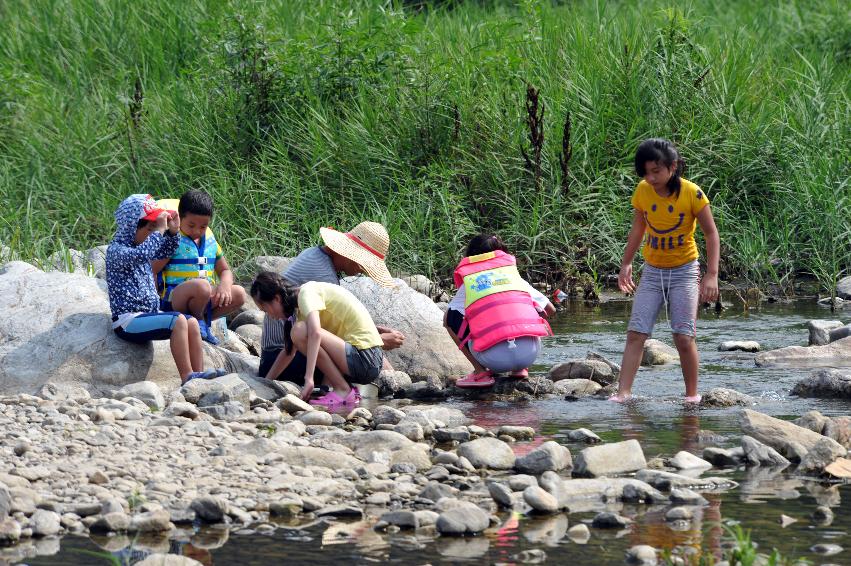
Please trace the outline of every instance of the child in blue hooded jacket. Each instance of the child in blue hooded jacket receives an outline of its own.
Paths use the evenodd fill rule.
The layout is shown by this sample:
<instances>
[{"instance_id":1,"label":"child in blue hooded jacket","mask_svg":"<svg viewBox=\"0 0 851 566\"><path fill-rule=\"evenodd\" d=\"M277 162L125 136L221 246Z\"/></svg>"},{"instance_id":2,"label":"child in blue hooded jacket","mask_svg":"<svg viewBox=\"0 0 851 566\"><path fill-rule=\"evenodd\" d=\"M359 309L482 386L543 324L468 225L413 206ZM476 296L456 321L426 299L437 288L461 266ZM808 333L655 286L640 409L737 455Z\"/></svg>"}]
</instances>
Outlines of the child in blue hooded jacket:
<instances>
[{"instance_id":1,"label":"child in blue hooded jacket","mask_svg":"<svg viewBox=\"0 0 851 566\"><path fill-rule=\"evenodd\" d=\"M197 378L209 378L225 374L224 369L203 371L204 358L198 322L177 312L164 312L159 310L160 299L155 284L151 260L169 258L178 247L180 220L178 216L158 207L152 195L136 194L124 199L115 212L117 231L106 252L106 276L114 331L119 338L137 344L143 344L153 340L170 340L170 348L182 382Z\"/></svg>"}]
</instances>

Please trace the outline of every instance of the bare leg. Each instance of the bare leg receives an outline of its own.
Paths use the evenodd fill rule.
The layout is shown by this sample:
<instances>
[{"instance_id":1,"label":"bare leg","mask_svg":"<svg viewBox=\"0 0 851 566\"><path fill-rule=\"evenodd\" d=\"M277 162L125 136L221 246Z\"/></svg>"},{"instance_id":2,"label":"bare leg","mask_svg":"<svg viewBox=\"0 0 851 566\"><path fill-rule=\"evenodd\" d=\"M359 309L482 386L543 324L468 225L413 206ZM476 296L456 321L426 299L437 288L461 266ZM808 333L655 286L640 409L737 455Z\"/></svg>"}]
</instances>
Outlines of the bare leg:
<instances>
[{"instance_id":1,"label":"bare leg","mask_svg":"<svg viewBox=\"0 0 851 566\"><path fill-rule=\"evenodd\" d=\"M204 358L202 342L197 319L187 319L188 333L188 343L189 355L191 362L192 371L198 372L204 370Z\"/></svg>"},{"instance_id":2,"label":"bare leg","mask_svg":"<svg viewBox=\"0 0 851 566\"><path fill-rule=\"evenodd\" d=\"M621 369L619 379L618 396L624 398L630 396L632 386L643 356L643 346L649 335L633 331L628 331L626 344L621 364Z\"/></svg>"},{"instance_id":3,"label":"bare leg","mask_svg":"<svg viewBox=\"0 0 851 566\"><path fill-rule=\"evenodd\" d=\"M186 318L180 314L174 322L170 339L170 349L182 382L185 381L186 377L193 371L190 354L188 332L188 324Z\"/></svg>"},{"instance_id":4,"label":"bare leg","mask_svg":"<svg viewBox=\"0 0 851 566\"><path fill-rule=\"evenodd\" d=\"M212 289L209 283L206 279L197 278L185 281L176 287L170 295L170 299L173 309L178 312L190 314L196 318L204 320L207 306L211 297Z\"/></svg>"},{"instance_id":5,"label":"bare leg","mask_svg":"<svg viewBox=\"0 0 851 566\"><path fill-rule=\"evenodd\" d=\"M348 366L345 353L345 342L340 338L324 329L320 329L320 345L317 357L317 367L324 373L324 383L330 386L339 396L346 397L352 388L343 376L348 373ZM306 355L308 342L306 324L300 322L293 326L291 337L297 350Z\"/></svg>"},{"instance_id":6,"label":"bare leg","mask_svg":"<svg viewBox=\"0 0 851 566\"><path fill-rule=\"evenodd\" d=\"M461 349L461 351L474 368L475 373L481 373L488 370L478 362L471 354L466 343ZM455 333L446 323L446 314L444 320L444 326L446 330L455 343L460 346L461 340Z\"/></svg>"},{"instance_id":7,"label":"bare leg","mask_svg":"<svg viewBox=\"0 0 851 566\"><path fill-rule=\"evenodd\" d=\"M692 397L698 395L698 376L699 356L698 351L694 337L683 334L675 333L673 335L674 342L679 354L686 391L686 397Z\"/></svg>"},{"instance_id":8,"label":"bare leg","mask_svg":"<svg viewBox=\"0 0 851 566\"><path fill-rule=\"evenodd\" d=\"M228 305L214 308L212 312L212 320L228 314L240 308L245 302L247 294L244 288L238 285L232 285L232 302Z\"/></svg>"}]
</instances>

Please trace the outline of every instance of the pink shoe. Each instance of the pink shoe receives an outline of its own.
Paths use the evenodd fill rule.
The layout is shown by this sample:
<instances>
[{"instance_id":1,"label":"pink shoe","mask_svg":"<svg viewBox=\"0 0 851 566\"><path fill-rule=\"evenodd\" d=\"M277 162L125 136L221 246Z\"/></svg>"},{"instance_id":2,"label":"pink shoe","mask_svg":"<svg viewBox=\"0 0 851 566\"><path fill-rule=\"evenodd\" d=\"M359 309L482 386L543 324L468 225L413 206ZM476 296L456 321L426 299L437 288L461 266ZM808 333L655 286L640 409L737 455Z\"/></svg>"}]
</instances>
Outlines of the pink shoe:
<instances>
[{"instance_id":1,"label":"pink shoe","mask_svg":"<svg viewBox=\"0 0 851 566\"><path fill-rule=\"evenodd\" d=\"M625 403L633 399L631 394L620 395L622 394L616 394L609 397L608 401L619 403Z\"/></svg>"},{"instance_id":2,"label":"pink shoe","mask_svg":"<svg viewBox=\"0 0 851 566\"><path fill-rule=\"evenodd\" d=\"M511 372L510 375L511 378L520 379L524 379L528 378L529 373L528 372L528 368L524 368L524 369L517 371Z\"/></svg>"},{"instance_id":3,"label":"pink shoe","mask_svg":"<svg viewBox=\"0 0 851 566\"><path fill-rule=\"evenodd\" d=\"M487 388L493 386L495 382L492 372L488 370L477 373L472 373L456 381L455 386L461 388Z\"/></svg>"},{"instance_id":4,"label":"pink shoe","mask_svg":"<svg viewBox=\"0 0 851 566\"><path fill-rule=\"evenodd\" d=\"M353 408L358 406L361 400L361 395L360 397L359 391L356 387L352 386L349 393L344 400L344 404L345 404L347 408Z\"/></svg>"},{"instance_id":5,"label":"pink shoe","mask_svg":"<svg viewBox=\"0 0 851 566\"><path fill-rule=\"evenodd\" d=\"M338 408L346 403L346 400L339 396L336 392L330 391L326 395L310 401L310 405L323 406L330 410Z\"/></svg>"},{"instance_id":6,"label":"pink shoe","mask_svg":"<svg viewBox=\"0 0 851 566\"><path fill-rule=\"evenodd\" d=\"M684 402L687 404L698 404L702 401L702 396L700 394L696 394L698 395L684 397Z\"/></svg>"}]
</instances>

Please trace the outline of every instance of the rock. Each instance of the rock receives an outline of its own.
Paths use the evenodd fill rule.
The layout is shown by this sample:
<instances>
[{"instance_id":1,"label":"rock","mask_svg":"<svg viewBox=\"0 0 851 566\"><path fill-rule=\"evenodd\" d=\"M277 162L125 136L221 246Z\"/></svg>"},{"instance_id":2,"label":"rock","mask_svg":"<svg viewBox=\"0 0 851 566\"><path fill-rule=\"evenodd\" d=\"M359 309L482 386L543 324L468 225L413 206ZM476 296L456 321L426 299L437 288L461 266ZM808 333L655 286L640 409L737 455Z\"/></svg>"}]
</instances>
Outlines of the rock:
<instances>
[{"instance_id":1,"label":"rock","mask_svg":"<svg viewBox=\"0 0 851 566\"><path fill-rule=\"evenodd\" d=\"M781 514L780 521L781 528L785 528L790 525L793 524L799 520L796 519L788 516L784 514Z\"/></svg>"},{"instance_id":2,"label":"rock","mask_svg":"<svg viewBox=\"0 0 851 566\"><path fill-rule=\"evenodd\" d=\"M142 560L134 564L134 566L203 566L203 563L189 557L172 554L155 553L149 555Z\"/></svg>"},{"instance_id":3,"label":"rock","mask_svg":"<svg viewBox=\"0 0 851 566\"><path fill-rule=\"evenodd\" d=\"M217 523L222 521L227 512L227 501L218 497L212 496L202 496L196 498L191 502L190 507L197 515L202 520L211 523Z\"/></svg>"},{"instance_id":4,"label":"rock","mask_svg":"<svg viewBox=\"0 0 851 566\"><path fill-rule=\"evenodd\" d=\"M464 375L472 371L472 367L450 337L443 326L443 312L427 297L415 291L401 282L394 288L383 288L368 277L344 278L341 285L352 292L366 307L376 324L400 330L405 336L405 343L399 348L386 352L387 357L395 369L407 373L415 381L425 380L430 376L439 377Z\"/></svg>"},{"instance_id":5,"label":"rock","mask_svg":"<svg viewBox=\"0 0 851 566\"><path fill-rule=\"evenodd\" d=\"M122 512L111 512L99 516L89 527L91 532L102 533L123 532L128 530L131 522L130 516Z\"/></svg>"},{"instance_id":6,"label":"rock","mask_svg":"<svg viewBox=\"0 0 851 566\"><path fill-rule=\"evenodd\" d=\"M457 452L459 456L467 458L473 466L477 469L487 468L497 470L507 470L513 468L515 463L516 458L514 453L510 447L504 442L495 438L480 438L461 444L458 448Z\"/></svg>"},{"instance_id":7,"label":"rock","mask_svg":"<svg viewBox=\"0 0 851 566\"><path fill-rule=\"evenodd\" d=\"M102 245L88 250L85 254L85 258L87 267L86 271L91 273L95 277L99 279L106 279L106 263L105 258L108 245Z\"/></svg>"},{"instance_id":8,"label":"rock","mask_svg":"<svg viewBox=\"0 0 851 566\"><path fill-rule=\"evenodd\" d=\"M539 475L546 471L560 471L572 467L572 458L569 450L563 446L554 441L547 441L527 454L516 459L515 464L515 468L519 471L530 474Z\"/></svg>"},{"instance_id":9,"label":"rock","mask_svg":"<svg viewBox=\"0 0 851 566\"><path fill-rule=\"evenodd\" d=\"M403 371L395 370L382 370L374 383L379 389L380 395L385 396L392 396L411 387L412 383L411 377Z\"/></svg>"},{"instance_id":10,"label":"rock","mask_svg":"<svg viewBox=\"0 0 851 566\"><path fill-rule=\"evenodd\" d=\"M811 373L811 375L797 383L792 390L790 394L804 397L844 399L851 400L851 371L847 370L827 369L821 369Z\"/></svg>"},{"instance_id":11,"label":"rock","mask_svg":"<svg viewBox=\"0 0 851 566\"><path fill-rule=\"evenodd\" d=\"M836 292L837 296L843 299L847 300L851 300L851 276L847 276L838 280L836 287Z\"/></svg>"},{"instance_id":12,"label":"rock","mask_svg":"<svg viewBox=\"0 0 851 566\"><path fill-rule=\"evenodd\" d=\"M718 351L733 351L756 352L760 351L761 347L759 343L755 341L724 341L718 345Z\"/></svg>"},{"instance_id":13,"label":"rock","mask_svg":"<svg viewBox=\"0 0 851 566\"><path fill-rule=\"evenodd\" d=\"M678 352L672 347L658 340L652 338L645 341L641 365L646 366L661 365L679 362L679 357Z\"/></svg>"},{"instance_id":14,"label":"rock","mask_svg":"<svg viewBox=\"0 0 851 566\"><path fill-rule=\"evenodd\" d=\"M187 402L174 402L167 406L161 415L164 417L174 417L179 416L195 420L200 414L200 412L195 405Z\"/></svg>"},{"instance_id":15,"label":"rock","mask_svg":"<svg viewBox=\"0 0 851 566\"><path fill-rule=\"evenodd\" d=\"M227 401L223 403L212 405L199 406L200 411L209 415L217 420L228 421L236 420L246 412L245 406L238 402L234 401Z\"/></svg>"},{"instance_id":16,"label":"rock","mask_svg":"<svg viewBox=\"0 0 851 566\"><path fill-rule=\"evenodd\" d=\"M355 469L364 464L363 461L351 456L339 452L326 449L309 446L283 446L277 450L277 454L281 454L283 461L293 466L313 466L335 470L346 469Z\"/></svg>"},{"instance_id":17,"label":"rock","mask_svg":"<svg viewBox=\"0 0 851 566\"><path fill-rule=\"evenodd\" d=\"M137 514L132 517L130 522L129 531L143 533L158 533L172 530L171 517L169 511L161 508L156 510Z\"/></svg>"},{"instance_id":18,"label":"rock","mask_svg":"<svg viewBox=\"0 0 851 566\"><path fill-rule=\"evenodd\" d=\"M355 505L330 505L332 506L327 506L315 511L316 517L329 517L362 518L364 514L362 509Z\"/></svg>"},{"instance_id":19,"label":"rock","mask_svg":"<svg viewBox=\"0 0 851 566\"><path fill-rule=\"evenodd\" d=\"M825 428L830 420L828 417L823 416L820 412L813 410L803 414L802 416L792 422L797 425L810 430L824 436Z\"/></svg>"},{"instance_id":20,"label":"rock","mask_svg":"<svg viewBox=\"0 0 851 566\"><path fill-rule=\"evenodd\" d=\"M708 469L712 467L711 463L696 456L686 451L680 451L669 462L671 466L679 470L695 470Z\"/></svg>"},{"instance_id":21,"label":"rock","mask_svg":"<svg viewBox=\"0 0 851 566\"><path fill-rule=\"evenodd\" d=\"M195 379L187 383L180 388L180 392L184 397L186 401L200 406L205 405L209 406L224 403L228 401L235 401L247 407L249 405L251 389L238 375L232 373L221 377L210 379Z\"/></svg>"},{"instance_id":22,"label":"rock","mask_svg":"<svg viewBox=\"0 0 851 566\"><path fill-rule=\"evenodd\" d=\"M483 510L474 504L469 502L462 501L455 507L442 512L439 516L436 523L436 527L439 533L443 535L454 535L475 534L483 531L488 527L490 522L488 513Z\"/></svg>"},{"instance_id":23,"label":"rock","mask_svg":"<svg viewBox=\"0 0 851 566\"><path fill-rule=\"evenodd\" d=\"M331 414L323 411L317 411L313 411L305 412L298 416L298 420L308 426L314 425L325 426L331 426L333 423L333 418Z\"/></svg>"},{"instance_id":24,"label":"rock","mask_svg":"<svg viewBox=\"0 0 851 566\"><path fill-rule=\"evenodd\" d=\"M155 383L147 381L143 381L137 383L129 384L113 392L113 399L122 399L125 397L132 397L141 401L150 408L156 410L162 410L166 405L163 394L159 387Z\"/></svg>"},{"instance_id":25,"label":"rock","mask_svg":"<svg viewBox=\"0 0 851 566\"><path fill-rule=\"evenodd\" d=\"M234 331L240 327L246 325L254 325L262 327L264 322L265 314L261 311L257 309L249 309L242 312L235 316L229 325L229 330Z\"/></svg>"},{"instance_id":26,"label":"rock","mask_svg":"<svg viewBox=\"0 0 851 566\"><path fill-rule=\"evenodd\" d=\"M271 271L277 273L282 274L293 260L293 258L282 257L278 256L258 256L254 258L254 262L257 268L257 272L266 271Z\"/></svg>"},{"instance_id":27,"label":"rock","mask_svg":"<svg viewBox=\"0 0 851 566\"><path fill-rule=\"evenodd\" d=\"M558 395L573 398L584 397L594 395L602 389L601 385L593 381L585 379L566 379L555 382L554 387L554 393Z\"/></svg>"},{"instance_id":28,"label":"rock","mask_svg":"<svg viewBox=\"0 0 851 566\"><path fill-rule=\"evenodd\" d=\"M834 518L834 514L830 508L825 506L818 506L812 514L812 518L819 524L830 524Z\"/></svg>"},{"instance_id":29,"label":"rock","mask_svg":"<svg viewBox=\"0 0 851 566\"><path fill-rule=\"evenodd\" d=\"M12 506L12 500L11 495L7 487L4 483L0 483L0 520L5 519L9 514L10 510Z\"/></svg>"},{"instance_id":30,"label":"rock","mask_svg":"<svg viewBox=\"0 0 851 566\"><path fill-rule=\"evenodd\" d=\"M669 491L674 488L707 489L716 489L737 487L737 483L727 478L709 477L702 477L696 478L678 474L658 470L644 469L636 473L635 479L646 483L654 487L663 491Z\"/></svg>"},{"instance_id":31,"label":"rock","mask_svg":"<svg viewBox=\"0 0 851 566\"><path fill-rule=\"evenodd\" d=\"M296 395L288 394L275 403L281 410L291 414L294 414L301 411L308 412L314 411L314 407Z\"/></svg>"},{"instance_id":32,"label":"rock","mask_svg":"<svg viewBox=\"0 0 851 566\"><path fill-rule=\"evenodd\" d=\"M658 562L657 550L653 547L648 545L637 545L630 548L626 553L626 562L629 564L641 566L655 566Z\"/></svg>"},{"instance_id":33,"label":"rock","mask_svg":"<svg viewBox=\"0 0 851 566\"><path fill-rule=\"evenodd\" d=\"M416 529L420 527L418 518L415 512L404 510L396 511L387 512L381 515L378 522L380 524L394 525L402 529Z\"/></svg>"},{"instance_id":34,"label":"rock","mask_svg":"<svg viewBox=\"0 0 851 566\"><path fill-rule=\"evenodd\" d=\"M670 496L671 502L675 505L686 505L699 506L708 505L708 501L698 493L688 488L675 488L671 490Z\"/></svg>"},{"instance_id":35,"label":"rock","mask_svg":"<svg viewBox=\"0 0 851 566\"><path fill-rule=\"evenodd\" d=\"M579 429L569 430L566 434L569 440L579 442L583 442L589 444L594 444L602 442L599 436L584 427Z\"/></svg>"},{"instance_id":36,"label":"rock","mask_svg":"<svg viewBox=\"0 0 851 566\"><path fill-rule=\"evenodd\" d=\"M578 544L586 544L590 538L590 531L587 525L583 524L578 524L568 529L566 535L572 541Z\"/></svg>"},{"instance_id":37,"label":"rock","mask_svg":"<svg viewBox=\"0 0 851 566\"><path fill-rule=\"evenodd\" d=\"M577 380L590 380L603 385L608 385L613 383L617 380L617 376L610 365L604 361L592 359L575 359L567 362L557 364L551 368L548 374L549 378L555 382L568 379Z\"/></svg>"},{"instance_id":38,"label":"rock","mask_svg":"<svg viewBox=\"0 0 851 566\"><path fill-rule=\"evenodd\" d=\"M842 322L838 320L810 320L807 322L807 326L809 333L809 338L808 345L825 345L831 343L830 335L831 331L843 326Z\"/></svg>"},{"instance_id":39,"label":"rock","mask_svg":"<svg viewBox=\"0 0 851 566\"><path fill-rule=\"evenodd\" d=\"M800 445L808 452L814 448L818 442L825 441L821 446L822 450L829 448L831 453L837 458L845 455L846 451L840 444L819 434L789 422L774 418L755 411L744 409L740 418L740 423L744 433L773 448L785 456L790 457L788 448L790 444L795 443Z\"/></svg>"},{"instance_id":40,"label":"rock","mask_svg":"<svg viewBox=\"0 0 851 566\"><path fill-rule=\"evenodd\" d=\"M6 518L4 519L0 519L0 546L9 545L17 543L21 537L21 532L22 530L20 524L15 520L11 518Z\"/></svg>"},{"instance_id":41,"label":"rock","mask_svg":"<svg viewBox=\"0 0 851 566\"><path fill-rule=\"evenodd\" d=\"M509 384L517 391L529 394L535 396L542 396L552 394L555 390L553 381L545 377L540 377L536 376L527 378L522 380L518 380L510 378L506 378Z\"/></svg>"},{"instance_id":42,"label":"rock","mask_svg":"<svg viewBox=\"0 0 851 566\"><path fill-rule=\"evenodd\" d=\"M536 486L528 486L523 492L523 497L527 504L534 510L540 513L550 514L559 511L559 503L555 497L540 487Z\"/></svg>"},{"instance_id":43,"label":"rock","mask_svg":"<svg viewBox=\"0 0 851 566\"><path fill-rule=\"evenodd\" d=\"M535 437L535 432L534 428L526 426L503 425L498 428L497 436L502 436L504 435L509 436L517 440L531 440Z\"/></svg>"},{"instance_id":44,"label":"rock","mask_svg":"<svg viewBox=\"0 0 851 566\"><path fill-rule=\"evenodd\" d=\"M448 427L456 427L470 424L470 420L463 412L458 409L439 405L410 405L402 408L406 415L419 414L433 422L440 422L444 424Z\"/></svg>"},{"instance_id":45,"label":"rock","mask_svg":"<svg viewBox=\"0 0 851 566\"><path fill-rule=\"evenodd\" d=\"M419 494L419 498L430 500L436 502L443 498L453 498L457 492L457 490L451 486L434 481L431 481Z\"/></svg>"},{"instance_id":46,"label":"rock","mask_svg":"<svg viewBox=\"0 0 851 566\"><path fill-rule=\"evenodd\" d=\"M595 516L592 522L592 527L602 529L623 528L633 523L630 519L611 512L601 512Z\"/></svg>"},{"instance_id":47,"label":"rock","mask_svg":"<svg viewBox=\"0 0 851 566\"><path fill-rule=\"evenodd\" d=\"M425 276L420 274L417 274L408 276L400 277L401 281L417 292L426 296L433 300L441 295L443 291L438 284L432 281Z\"/></svg>"},{"instance_id":48,"label":"rock","mask_svg":"<svg viewBox=\"0 0 851 566\"><path fill-rule=\"evenodd\" d=\"M645 468L647 464L641 447L637 440L633 439L627 441L590 447L582 450L577 456L574 463L574 475L597 477L633 472Z\"/></svg>"},{"instance_id":49,"label":"rock","mask_svg":"<svg viewBox=\"0 0 851 566\"><path fill-rule=\"evenodd\" d=\"M34 536L39 537L56 535L61 531L60 523L60 515L52 511L41 509L37 509L30 518L30 525Z\"/></svg>"},{"instance_id":50,"label":"rock","mask_svg":"<svg viewBox=\"0 0 851 566\"><path fill-rule=\"evenodd\" d=\"M741 441L746 463L756 466L767 466L772 467L777 466L781 466L785 467L789 465L789 460L770 447L747 435L743 435Z\"/></svg>"},{"instance_id":51,"label":"rock","mask_svg":"<svg viewBox=\"0 0 851 566\"><path fill-rule=\"evenodd\" d=\"M755 404L755 400L750 396L727 388L716 387L711 389L703 395L700 403L700 407L723 408L735 406L750 406Z\"/></svg>"},{"instance_id":52,"label":"rock","mask_svg":"<svg viewBox=\"0 0 851 566\"><path fill-rule=\"evenodd\" d=\"M394 427L394 431L415 442L418 442L424 439L425 435L422 427L419 423L408 420L404 420Z\"/></svg>"},{"instance_id":53,"label":"rock","mask_svg":"<svg viewBox=\"0 0 851 566\"><path fill-rule=\"evenodd\" d=\"M455 441L460 442L466 442L470 440L471 435L467 427L455 427L451 428L447 428L435 429L432 433L432 438L437 442L442 442L442 443Z\"/></svg>"},{"instance_id":54,"label":"rock","mask_svg":"<svg viewBox=\"0 0 851 566\"><path fill-rule=\"evenodd\" d=\"M822 367L826 366L839 367L846 367L851 365L851 337L847 337L822 346L790 346L759 353L755 356L755 362L758 367Z\"/></svg>"},{"instance_id":55,"label":"rock","mask_svg":"<svg viewBox=\"0 0 851 566\"><path fill-rule=\"evenodd\" d=\"M495 502L502 507L509 508L513 507L512 491L502 483L494 482L489 482L488 487L489 493Z\"/></svg>"},{"instance_id":56,"label":"rock","mask_svg":"<svg viewBox=\"0 0 851 566\"><path fill-rule=\"evenodd\" d=\"M831 556L840 553L844 550L842 546L835 544L831 544L822 543L812 546L810 549L811 552L825 556Z\"/></svg>"},{"instance_id":57,"label":"rock","mask_svg":"<svg viewBox=\"0 0 851 566\"><path fill-rule=\"evenodd\" d=\"M396 425L405 417L405 413L398 409L384 405L378 405L372 412L373 422L376 426L385 424L390 425Z\"/></svg>"},{"instance_id":58,"label":"rock","mask_svg":"<svg viewBox=\"0 0 851 566\"><path fill-rule=\"evenodd\" d=\"M283 517L291 517L296 516L303 511L303 500L295 496L289 496L270 503L269 507L269 511L272 516Z\"/></svg>"},{"instance_id":59,"label":"rock","mask_svg":"<svg viewBox=\"0 0 851 566\"><path fill-rule=\"evenodd\" d=\"M666 521L688 521L692 520L694 514L690 508L682 506L670 508L666 513L665 516Z\"/></svg>"},{"instance_id":60,"label":"rock","mask_svg":"<svg viewBox=\"0 0 851 566\"><path fill-rule=\"evenodd\" d=\"M810 448L802 459L798 467L799 471L821 472L836 460L843 457L847 453L846 449L833 440L826 437L821 437L823 438Z\"/></svg>"},{"instance_id":61,"label":"rock","mask_svg":"<svg viewBox=\"0 0 851 566\"><path fill-rule=\"evenodd\" d=\"M717 447L706 447L703 452L703 458L716 467L738 466L742 461L744 457L744 453L741 448L729 450Z\"/></svg>"}]
</instances>

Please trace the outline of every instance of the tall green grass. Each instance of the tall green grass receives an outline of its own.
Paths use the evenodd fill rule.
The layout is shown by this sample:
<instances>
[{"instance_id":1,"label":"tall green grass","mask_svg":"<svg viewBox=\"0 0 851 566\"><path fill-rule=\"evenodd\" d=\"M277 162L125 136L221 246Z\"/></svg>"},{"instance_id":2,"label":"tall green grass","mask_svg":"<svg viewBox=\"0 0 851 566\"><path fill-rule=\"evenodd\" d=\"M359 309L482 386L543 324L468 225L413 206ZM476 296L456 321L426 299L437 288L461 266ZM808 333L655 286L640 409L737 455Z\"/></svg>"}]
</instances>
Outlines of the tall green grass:
<instances>
[{"instance_id":1,"label":"tall green grass","mask_svg":"<svg viewBox=\"0 0 851 566\"><path fill-rule=\"evenodd\" d=\"M631 216L629 199L636 180L630 162L638 142L651 135L674 139L688 162L687 176L706 189L722 236L722 275L790 288L798 275L815 276L825 289L851 267L851 187L849 183L851 104L851 14L842 0L635 2L454 1L434 2L188 0L184 2L112 0L10 0L0 4L0 241L23 258L43 258L64 247L83 249L111 239L114 207L133 191L173 197L192 187L212 192L217 206L215 225L233 265L246 265L255 254L291 255L317 240L320 225L348 228L365 218L385 222L392 239L390 263L395 270L447 277L469 236L482 229L501 233L529 273L558 280L584 273L597 276L617 270ZM543 109L540 162L532 164L525 96L531 85ZM572 152L564 173L559 161L568 114Z\"/></svg>"}]
</instances>

